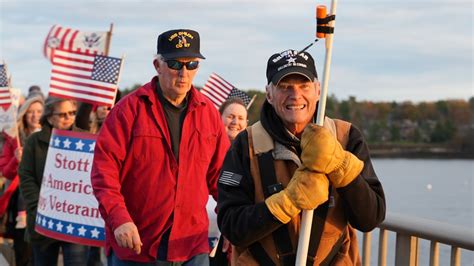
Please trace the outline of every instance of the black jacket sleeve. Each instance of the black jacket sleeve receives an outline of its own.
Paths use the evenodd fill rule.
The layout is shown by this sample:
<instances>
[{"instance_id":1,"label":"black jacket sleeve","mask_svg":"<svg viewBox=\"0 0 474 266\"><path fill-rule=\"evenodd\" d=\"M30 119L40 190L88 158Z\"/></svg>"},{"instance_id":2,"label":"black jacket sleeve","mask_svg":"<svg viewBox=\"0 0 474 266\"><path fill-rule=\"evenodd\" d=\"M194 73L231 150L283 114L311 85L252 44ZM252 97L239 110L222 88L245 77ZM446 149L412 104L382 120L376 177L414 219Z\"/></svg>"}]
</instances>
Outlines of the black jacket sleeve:
<instances>
[{"instance_id":1,"label":"black jacket sleeve","mask_svg":"<svg viewBox=\"0 0 474 266\"><path fill-rule=\"evenodd\" d=\"M385 218L386 207L385 198L382 186L378 179L371 162L368 146L364 139L362 134L358 128L352 124L349 135L349 139L346 150L352 153L364 162L364 167L360 175L352 182L348 185L337 190L339 194L344 202L346 216L352 226L360 231L367 232L372 230L382 222Z\"/></svg>"},{"instance_id":2,"label":"black jacket sleeve","mask_svg":"<svg viewBox=\"0 0 474 266\"><path fill-rule=\"evenodd\" d=\"M240 247L246 247L255 242L270 234L283 224L274 218L268 209L264 202L259 203L255 203L254 183L250 171L250 161L248 151L247 132L243 130L234 141L231 148L226 155L218 183L218 225L223 235L233 244ZM224 173L227 176L236 176L235 182L226 182L226 178L222 178Z\"/></svg>"}]
</instances>

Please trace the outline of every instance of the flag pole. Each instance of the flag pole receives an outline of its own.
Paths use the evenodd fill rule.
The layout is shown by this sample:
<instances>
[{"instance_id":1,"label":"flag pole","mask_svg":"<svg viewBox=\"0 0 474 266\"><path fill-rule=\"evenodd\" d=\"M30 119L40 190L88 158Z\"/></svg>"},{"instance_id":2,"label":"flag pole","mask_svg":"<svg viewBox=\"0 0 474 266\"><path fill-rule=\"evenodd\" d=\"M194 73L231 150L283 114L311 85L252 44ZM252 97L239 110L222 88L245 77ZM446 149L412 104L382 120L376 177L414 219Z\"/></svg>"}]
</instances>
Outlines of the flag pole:
<instances>
[{"instance_id":1,"label":"flag pole","mask_svg":"<svg viewBox=\"0 0 474 266\"><path fill-rule=\"evenodd\" d=\"M104 50L106 56L110 55L109 54L109 51L110 47L112 34L113 28L113 23L110 24L110 29L107 33L106 39L105 50L105 52Z\"/></svg>"},{"instance_id":2,"label":"flag pole","mask_svg":"<svg viewBox=\"0 0 474 266\"><path fill-rule=\"evenodd\" d=\"M249 103L246 108L248 111L249 109L253 103L256 98L257 94L254 94L254 95Z\"/></svg>"},{"instance_id":3,"label":"flag pole","mask_svg":"<svg viewBox=\"0 0 474 266\"><path fill-rule=\"evenodd\" d=\"M326 102L328 89L328 85L330 73L330 69L332 54L333 34L326 34L326 45L325 64L323 77L322 82L321 94L318 105L318 109L316 121L316 125L323 126L325 115ZM311 231L311 227L313 218L313 210L305 210L302 215L300 232L298 241L298 245L296 261L295 265L300 266L306 265ZM330 14L334 15L336 14L337 0L332 0ZM334 28L335 24L335 19L329 22L330 27Z\"/></svg>"},{"instance_id":4,"label":"flag pole","mask_svg":"<svg viewBox=\"0 0 474 266\"><path fill-rule=\"evenodd\" d=\"M17 148L21 148L22 147L20 139L20 137L18 127L16 122L14 127L15 127L16 136ZM15 122L17 118L18 117L15 117Z\"/></svg>"}]
</instances>

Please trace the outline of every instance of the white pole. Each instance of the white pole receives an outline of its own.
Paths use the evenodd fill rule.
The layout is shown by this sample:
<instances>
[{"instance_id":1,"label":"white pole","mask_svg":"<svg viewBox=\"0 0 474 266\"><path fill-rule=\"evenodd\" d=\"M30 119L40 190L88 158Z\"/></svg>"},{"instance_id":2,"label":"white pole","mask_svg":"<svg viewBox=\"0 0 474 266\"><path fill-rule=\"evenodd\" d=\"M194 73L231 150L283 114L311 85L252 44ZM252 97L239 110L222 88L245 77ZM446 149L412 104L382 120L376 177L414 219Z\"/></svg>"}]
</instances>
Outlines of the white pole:
<instances>
[{"instance_id":1,"label":"white pole","mask_svg":"<svg viewBox=\"0 0 474 266\"><path fill-rule=\"evenodd\" d=\"M324 121L329 78L330 74L330 68L332 53L333 34L326 34L326 47L325 64L323 77L322 82L321 94L318 106L318 110L316 122L317 125L322 126ZM295 265L300 266L305 266L306 264L309 245L309 241L311 232L311 228L313 217L313 210L305 210L302 215L300 233L299 237L296 261ZM335 15L336 13L337 0L332 0L330 13L327 15ZM335 27L335 20L329 22L329 27Z\"/></svg>"}]
</instances>

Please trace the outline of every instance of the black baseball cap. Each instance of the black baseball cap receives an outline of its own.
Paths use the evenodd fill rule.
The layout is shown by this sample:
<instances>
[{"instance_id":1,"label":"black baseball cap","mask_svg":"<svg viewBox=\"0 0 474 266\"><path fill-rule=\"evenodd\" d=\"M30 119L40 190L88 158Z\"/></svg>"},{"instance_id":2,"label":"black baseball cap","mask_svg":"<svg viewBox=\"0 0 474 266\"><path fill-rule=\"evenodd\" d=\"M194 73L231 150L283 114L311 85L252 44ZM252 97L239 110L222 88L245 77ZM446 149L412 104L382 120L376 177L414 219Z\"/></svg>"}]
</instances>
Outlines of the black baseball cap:
<instances>
[{"instance_id":1,"label":"black baseball cap","mask_svg":"<svg viewBox=\"0 0 474 266\"><path fill-rule=\"evenodd\" d=\"M295 50L287 50L282 52L274 54L270 57L267 63L267 69L266 73L268 84L271 82L275 85L279 83L281 79L288 75L293 74L299 74L305 76L308 80L312 81L317 77L317 73L315 65L314 60L310 54L306 52L299 52Z\"/></svg>"},{"instance_id":2,"label":"black baseball cap","mask_svg":"<svg viewBox=\"0 0 474 266\"><path fill-rule=\"evenodd\" d=\"M199 33L193 30L187 29L176 29L174 30L170 30L163 33L158 36L157 45L157 53L162 55L165 60L172 59L187 57L195 58L199 58L206 59L200 52L200 40Z\"/></svg>"}]
</instances>

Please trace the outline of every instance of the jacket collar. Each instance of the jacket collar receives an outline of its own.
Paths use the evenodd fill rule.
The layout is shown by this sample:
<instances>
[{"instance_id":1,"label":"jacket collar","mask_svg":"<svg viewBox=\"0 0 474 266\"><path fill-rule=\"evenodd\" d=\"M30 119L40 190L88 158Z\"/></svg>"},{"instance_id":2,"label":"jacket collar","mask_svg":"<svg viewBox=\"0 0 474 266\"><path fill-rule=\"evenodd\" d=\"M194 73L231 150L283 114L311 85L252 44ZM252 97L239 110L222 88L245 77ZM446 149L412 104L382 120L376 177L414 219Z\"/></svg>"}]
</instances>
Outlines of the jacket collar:
<instances>
[{"instance_id":1,"label":"jacket collar","mask_svg":"<svg viewBox=\"0 0 474 266\"><path fill-rule=\"evenodd\" d=\"M40 132L38 132L38 139L43 142L48 143L49 143L52 132L52 127L47 121L46 124L42 126L42 128Z\"/></svg>"},{"instance_id":2,"label":"jacket collar","mask_svg":"<svg viewBox=\"0 0 474 266\"><path fill-rule=\"evenodd\" d=\"M277 141L272 139L272 138L262 125L260 121L259 121L248 128L252 130L252 140L254 152L257 155L271 151L274 159L279 160L289 160L294 162L298 167L301 166L301 161L298 156L284 145L281 144Z\"/></svg>"}]
</instances>

